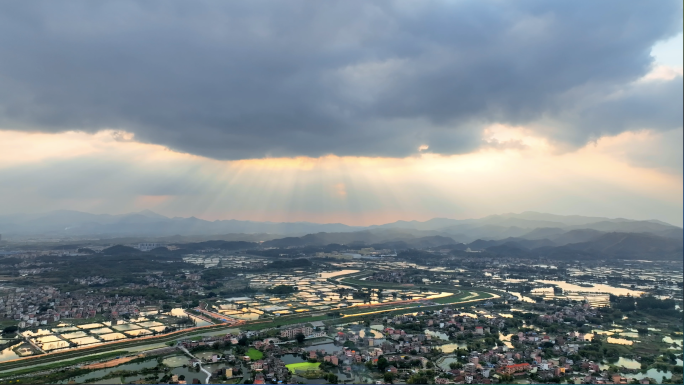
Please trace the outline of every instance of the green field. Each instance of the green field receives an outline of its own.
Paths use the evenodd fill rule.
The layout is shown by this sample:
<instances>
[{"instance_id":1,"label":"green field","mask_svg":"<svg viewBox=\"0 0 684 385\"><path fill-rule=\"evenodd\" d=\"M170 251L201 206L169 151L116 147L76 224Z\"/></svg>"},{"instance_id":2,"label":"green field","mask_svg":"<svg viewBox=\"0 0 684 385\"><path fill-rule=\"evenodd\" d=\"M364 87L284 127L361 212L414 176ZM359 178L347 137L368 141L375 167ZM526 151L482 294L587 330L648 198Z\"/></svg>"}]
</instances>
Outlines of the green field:
<instances>
[{"instance_id":1,"label":"green field","mask_svg":"<svg viewBox=\"0 0 684 385\"><path fill-rule=\"evenodd\" d=\"M250 348L247 352L247 356L249 356L252 361L256 360L260 360L263 356L263 353L260 351L254 348Z\"/></svg>"},{"instance_id":2,"label":"green field","mask_svg":"<svg viewBox=\"0 0 684 385\"><path fill-rule=\"evenodd\" d=\"M286 366L291 373L295 373L295 370L318 370L320 363L316 362L318 363L303 362L303 363L290 364L286 365Z\"/></svg>"}]
</instances>

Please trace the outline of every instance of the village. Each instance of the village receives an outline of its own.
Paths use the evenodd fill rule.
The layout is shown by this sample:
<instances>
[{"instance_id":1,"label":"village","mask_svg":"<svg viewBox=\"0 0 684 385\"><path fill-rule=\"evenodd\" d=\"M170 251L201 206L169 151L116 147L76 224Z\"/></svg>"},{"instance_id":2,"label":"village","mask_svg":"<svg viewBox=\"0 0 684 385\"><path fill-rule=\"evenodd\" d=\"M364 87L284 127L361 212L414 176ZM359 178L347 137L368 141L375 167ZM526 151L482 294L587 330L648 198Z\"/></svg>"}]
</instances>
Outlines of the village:
<instances>
[{"instance_id":1,"label":"village","mask_svg":"<svg viewBox=\"0 0 684 385\"><path fill-rule=\"evenodd\" d=\"M187 365L226 363L211 374L219 380L231 379L233 372L252 377L254 383L297 383L304 379L335 377L340 383L353 382L361 377L376 383L434 383L438 384L507 383L514 381L616 384L660 382L661 378L651 379L630 368L618 367L589 359L584 352L601 343L600 335L576 331L553 333L547 333L530 330L504 335L499 331L506 329L511 319L497 316L495 311L473 309L476 313L468 313L446 307L440 310L373 319L368 321L339 325L326 325L320 322L292 326L285 329L272 329L179 341L180 345L192 352L209 349L230 351L230 354L215 354L205 359L191 359ZM598 311L587 304L561 308L551 316L539 316L546 321L560 322L568 316L578 320L596 316Z\"/></svg>"}]
</instances>

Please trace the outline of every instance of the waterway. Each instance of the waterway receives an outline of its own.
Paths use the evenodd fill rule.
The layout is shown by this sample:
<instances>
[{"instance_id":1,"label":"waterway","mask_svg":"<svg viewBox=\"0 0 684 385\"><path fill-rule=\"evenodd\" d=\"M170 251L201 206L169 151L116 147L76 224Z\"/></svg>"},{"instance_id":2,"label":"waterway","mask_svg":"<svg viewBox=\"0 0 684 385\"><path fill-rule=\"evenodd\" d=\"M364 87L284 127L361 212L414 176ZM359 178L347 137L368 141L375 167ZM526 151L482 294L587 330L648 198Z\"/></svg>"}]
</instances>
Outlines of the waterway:
<instances>
[{"instance_id":1,"label":"waterway","mask_svg":"<svg viewBox=\"0 0 684 385\"><path fill-rule=\"evenodd\" d=\"M85 374L67 379L59 383L64 384L74 381L76 383L84 383L89 380L100 378L104 377L114 372L123 371L137 371L143 369L152 368L156 367L158 363L156 359L151 359L140 362L120 365L115 367L95 370Z\"/></svg>"}]
</instances>

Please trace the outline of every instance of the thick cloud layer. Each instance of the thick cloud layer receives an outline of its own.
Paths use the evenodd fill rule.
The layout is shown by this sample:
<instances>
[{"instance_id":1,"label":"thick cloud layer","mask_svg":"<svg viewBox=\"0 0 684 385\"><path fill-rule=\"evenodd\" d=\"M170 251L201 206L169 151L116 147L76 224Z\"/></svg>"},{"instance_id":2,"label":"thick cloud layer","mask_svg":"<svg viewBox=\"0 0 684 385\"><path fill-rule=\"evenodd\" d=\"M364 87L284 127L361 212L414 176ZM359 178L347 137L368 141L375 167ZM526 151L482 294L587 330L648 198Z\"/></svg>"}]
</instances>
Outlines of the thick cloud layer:
<instances>
[{"instance_id":1,"label":"thick cloud layer","mask_svg":"<svg viewBox=\"0 0 684 385\"><path fill-rule=\"evenodd\" d=\"M173 149L220 159L237 159L270 156L325 155L406 156L417 152L420 145L429 145L428 151L446 154L467 152L482 145L481 128L493 123L531 126L555 140L578 146L602 135L643 128L667 130L682 127L682 77L659 82L634 82L652 69L651 46L681 31L681 1L641 1L393 2L239 2L111 1L58 3L17 1L0 3L0 128L45 131L120 129L135 133L137 140L165 145Z\"/></svg>"}]
</instances>

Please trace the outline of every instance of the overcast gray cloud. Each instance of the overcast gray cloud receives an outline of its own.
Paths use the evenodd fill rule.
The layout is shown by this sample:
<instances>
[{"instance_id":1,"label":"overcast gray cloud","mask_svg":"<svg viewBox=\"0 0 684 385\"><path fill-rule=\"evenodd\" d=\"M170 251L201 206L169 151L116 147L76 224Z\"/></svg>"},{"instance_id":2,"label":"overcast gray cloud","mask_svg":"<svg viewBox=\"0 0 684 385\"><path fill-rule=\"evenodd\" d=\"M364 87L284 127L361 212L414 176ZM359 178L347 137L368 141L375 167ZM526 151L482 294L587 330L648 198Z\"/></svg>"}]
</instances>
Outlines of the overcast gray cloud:
<instances>
[{"instance_id":1,"label":"overcast gray cloud","mask_svg":"<svg viewBox=\"0 0 684 385\"><path fill-rule=\"evenodd\" d=\"M137 140L165 145L173 149L221 159L256 158L266 156L327 155L406 156L416 152L421 144L429 145L429 151L447 154L467 152L481 146L481 126L494 123L534 126L552 139L578 145L605 134L644 128L668 130L682 126L682 77L651 83L633 83L652 69L651 47L657 42L682 32L681 1L650 2L643 1L383 2L223 2L127 1L69 2L7 1L0 3L0 128L44 131L122 129L135 133Z\"/></svg>"}]
</instances>

